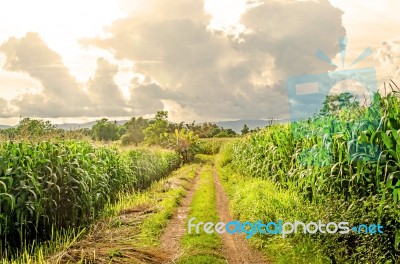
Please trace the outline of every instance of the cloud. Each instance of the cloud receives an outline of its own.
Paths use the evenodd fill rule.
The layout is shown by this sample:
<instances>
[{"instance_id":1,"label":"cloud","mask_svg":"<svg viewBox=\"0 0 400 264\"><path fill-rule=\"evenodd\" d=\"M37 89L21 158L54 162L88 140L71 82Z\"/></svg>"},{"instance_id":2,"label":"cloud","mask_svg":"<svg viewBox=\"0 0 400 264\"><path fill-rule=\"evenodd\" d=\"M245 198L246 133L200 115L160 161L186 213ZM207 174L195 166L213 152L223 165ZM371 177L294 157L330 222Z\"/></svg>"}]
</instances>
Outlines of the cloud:
<instances>
[{"instance_id":1,"label":"cloud","mask_svg":"<svg viewBox=\"0 0 400 264\"><path fill-rule=\"evenodd\" d=\"M11 38L0 46L0 52L4 53L6 59L3 68L9 72L14 72L29 75L30 79L38 80L42 89L38 92L29 91L21 94L14 99L7 103L7 107L0 107L0 114L3 116L10 116L10 109L13 109L12 114L33 117L53 118L64 117L81 117L85 116L89 117L108 116L126 116L130 114L127 110L128 106L124 100L121 91L114 81L114 77L118 72L118 67L101 58L97 62L97 68L95 74L87 83L87 94L84 90L85 84L79 83L74 79L65 65L60 55L50 49L37 33L28 33L21 39ZM1 100L2 105L6 105L6 100Z\"/></svg>"},{"instance_id":2,"label":"cloud","mask_svg":"<svg viewBox=\"0 0 400 264\"><path fill-rule=\"evenodd\" d=\"M218 118L252 118L281 117L289 113L285 81L289 76L322 72L334 69L314 56L316 49L322 49L328 56L333 57L339 50L338 39L346 34L341 21L342 11L331 6L328 1L267 1L249 9L242 17L241 22L246 28L245 32L239 35L239 39L208 29L209 18L202 8L203 1L191 1L190 5L185 1L170 1L152 0L142 16L137 13L116 21L106 29L109 37L105 38L85 39L80 42L85 45L99 47L111 51L117 59L127 59L135 61L137 71L155 80L157 84L136 85L132 90L133 106L140 108L140 112L149 114L162 106L163 99L173 100L177 109L189 107L201 117ZM192 10L190 6L197 6Z\"/></svg>"},{"instance_id":3,"label":"cloud","mask_svg":"<svg viewBox=\"0 0 400 264\"><path fill-rule=\"evenodd\" d=\"M114 76L118 73L118 66L112 64L103 58L99 58L97 62L97 68L94 77L90 79L87 85L88 89L88 94L94 105L94 109L99 115L120 116L126 115L129 113L125 110L128 106L123 98L123 94L114 80Z\"/></svg>"},{"instance_id":4,"label":"cloud","mask_svg":"<svg viewBox=\"0 0 400 264\"><path fill-rule=\"evenodd\" d=\"M14 116L14 112L11 108L7 100L0 98L0 118L9 118Z\"/></svg>"},{"instance_id":5,"label":"cloud","mask_svg":"<svg viewBox=\"0 0 400 264\"><path fill-rule=\"evenodd\" d=\"M1 45L0 49L6 56L6 61L3 67L5 70L26 73L33 78L41 82L43 89L40 94L22 94L16 99L11 102L20 109L19 114L24 116L47 117L74 116L83 116L85 107L90 107L90 102L80 86L70 74L68 70L64 65L60 56L49 48L37 33L28 33L21 39L11 38Z\"/></svg>"},{"instance_id":6,"label":"cloud","mask_svg":"<svg viewBox=\"0 0 400 264\"><path fill-rule=\"evenodd\" d=\"M202 0L189 1L185 0L174 0L170 1L152 0L140 1L142 0L121 0L120 3L120 7L124 10L129 12L130 16L138 18L145 20L181 20L189 19L193 21L198 21L206 24L210 21L210 16L204 12L203 8L204 6L204 1Z\"/></svg>"},{"instance_id":7,"label":"cloud","mask_svg":"<svg viewBox=\"0 0 400 264\"><path fill-rule=\"evenodd\" d=\"M64 65L61 57L47 46L37 33L29 33L21 39L11 38L0 47L7 58L4 69L23 72L42 82L43 90L37 94L25 94L12 101L22 115L45 117L114 116L147 115L168 107L177 111L189 110L192 116L198 115L197 120L218 119L286 117L289 112L285 81L289 76L322 72L334 69L314 56L316 49L322 49L331 58L339 51L337 40L345 35L341 19L342 12L331 6L327 0L315 1L267 1L248 9L243 15L240 22L247 29L236 37L208 28L211 18L204 10L204 1L173 0L169 1L150 0L148 1L123 1L122 6L131 13L125 18L117 20L105 28L106 37L88 38L79 41L84 46L94 46L111 52L117 60L127 59L134 62L134 71L147 77L145 81L132 80L129 101L125 100L114 78L118 71L118 67L103 59L98 60L95 75L86 83L87 93L83 89L85 85L77 82Z\"/></svg>"},{"instance_id":8,"label":"cloud","mask_svg":"<svg viewBox=\"0 0 400 264\"><path fill-rule=\"evenodd\" d=\"M382 43L381 47L377 49L377 53L376 57L380 63L379 69L381 74L384 81L389 81L389 79L393 79L396 83L400 82L400 38L395 38Z\"/></svg>"}]
</instances>

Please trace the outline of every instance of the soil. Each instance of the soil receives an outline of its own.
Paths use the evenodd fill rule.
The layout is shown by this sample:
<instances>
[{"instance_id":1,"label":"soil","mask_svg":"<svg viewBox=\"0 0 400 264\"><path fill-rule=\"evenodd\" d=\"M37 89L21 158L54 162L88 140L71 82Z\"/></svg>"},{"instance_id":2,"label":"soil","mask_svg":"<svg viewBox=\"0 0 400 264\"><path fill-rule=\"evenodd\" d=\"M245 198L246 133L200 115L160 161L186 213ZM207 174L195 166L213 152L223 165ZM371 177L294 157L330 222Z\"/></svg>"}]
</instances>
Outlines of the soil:
<instances>
[{"instance_id":1,"label":"soil","mask_svg":"<svg viewBox=\"0 0 400 264\"><path fill-rule=\"evenodd\" d=\"M176 212L166 227L160 239L161 241L161 249L169 255L170 255L170 261L166 263L174 263L180 257L182 253L180 249L180 240L184 235L186 231L186 221L194 194L197 188L197 185L200 172L198 172L191 187L187 192Z\"/></svg>"},{"instance_id":2,"label":"soil","mask_svg":"<svg viewBox=\"0 0 400 264\"><path fill-rule=\"evenodd\" d=\"M200 172L198 172L195 177L175 213L165 228L160 240L161 248L137 248L133 245L142 220L152 213L154 208L144 205L129 209L121 212L116 220L117 224L115 228L110 228L110 223L99 222L89 236L82 240L74 243L67 251L61 252L52 256L48 259L50 263L77 263L84 260L88 263L110 263L112 258L112 263L149 263L158 264L175 263L183 254L180 244L180 240L184 236L187 229L186 223L191 203L195 192L197 188ZM223 245L221 254L225 256L229 264L247 263L251 264L255 263L259 264L268 263L260 251L250 248L243 234L232 234L225 233L221 235ZM214 166L213 170L214 182L216 190L217 210L220 221L227 222L234 220L230 214L229 207L229 200L221 184Z\"/></svg>"},{"instance_id":3,"label":"soil","mask_svg":"<svg viewBox=\"0 0 400 264\"><path fill-rule=\"evenodd\" d=\"M223 245L222 254L226 257L229 264L255 263L260 264L264 263L268 263L265 258L260 251L250 248L244 234L229 234L225 232L221 236L223 241ZM229 209L229 200L221 184L217 173L214 167L213 169L214 179L214 183L216 188L217 204L217 210L220 220L221 221L226 223L234 220L231 215Z\"/></svg>"}]
</instances>

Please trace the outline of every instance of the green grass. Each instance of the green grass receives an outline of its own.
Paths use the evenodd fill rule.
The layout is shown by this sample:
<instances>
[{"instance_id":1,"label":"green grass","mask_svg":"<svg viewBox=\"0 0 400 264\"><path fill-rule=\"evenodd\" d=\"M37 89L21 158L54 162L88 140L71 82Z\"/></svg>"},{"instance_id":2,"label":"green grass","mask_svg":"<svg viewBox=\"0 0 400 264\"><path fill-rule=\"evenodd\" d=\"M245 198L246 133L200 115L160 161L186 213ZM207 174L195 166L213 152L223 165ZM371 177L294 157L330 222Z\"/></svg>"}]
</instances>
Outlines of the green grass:
<instances>
[{"instance_id":1,"label":"green grass","mask_svg":"<svg viewBox=\"0 0 400 264\"><path fill-rule=\"evenodd\" d=\"M318 212L321 207L320 220L327 219L334 222L348 221L350 225L367 224L380 224L385 227L383 235L359 235L351 233L347 235L322 235L314 238L320 245L319 249L335 263L375 263L396 262L400 257L400 101L398 92L394 92L384 97L376 93L369 108L361 106L353 109L343 109L338 112L321 115L317 114L312 118L290 124L275 124L261 131L235 141L229 151L233 170L245 177L247 181L252 182L257 178L268 180L277 188L292 191L304 200L304 204L296 208L288 208L288 215L296 211L307 210L309 204ZM367 147L373 145L378 149Z\"/></svg>"},{"instance_id":2,"label":"green grass","mask_svg":"<svg viewBox=\"0 0 400 264\"><path fill-rule=\"evenodd\" d=\"M314 221L319 215L312 206L301 198L296 191L277 187L275 183L270 180L258 178L249 180L248 176L241 175L233 170L231 161L229 151L225 151L217 156L216 166L222 181L223 186L230 198L230 209L234 218L242 222L254 222L260 220L264 223L272 221L277 222L278 220L289 221L299 220L300 221ZM249 239L250 244L254 247L263 251L263 252L272 263L315 264L330 263L328 258L324 256L324 252L320 249L320 245L309 237L300 235L293 235L283 238L279 235L266 235L258 234Z\"/></svg>"},{"instance_id":3,"label":"green grass","mask_svg":"<svg viewBox=\"0 0 400 264\"><path fill-rule=\"evenodd\" d=\"M86 142L72 141L60 141L56 142L5 142L0 144L0 257L12 259L22 255L39 255L35 252L43 250L47 251L53 248L51 240L63 240L58 234L67 234L72 237L71 232L77 234L92 222L104 213L104 208L107 203L114 203L121 197L120 193L129 193L146 188L154 181L166 176L174 169L180 166L180 159L178 155L170 151L133 150L122 152L113 147L95 147Z\"/></svg>"},{"instance_id":4,"label":"green grass","mask_svg":"<svg viewBox=\"0 0 400 264\"><path fill-rule=\"evenodd\" d=\"M147 217L142 224L138 242L137 246L159 246L160 240L160 236L168 221L173 216L175 209L179 206L180 202L186 193L186 189L190 187L191 182L194 178L196 174L200 169L200 164L191 164L193 165L188 165L172 174L171 177L158 183L146 193L146 205L156 208L156 212Z\"/></svg>"},{"instance_id":5,"label":"green grass","mask_svg":"<svg viewBox=\"0 0 400 264\"><path fill-rule=\"evenodd\" d=\"M206 234L201 228L199 234L193 233L186 233L182 239L181 244L184 250L184 254L178 263L226 263L223 257L217 253L219 251L222 245L221 239L217 233ZM219 220L216 209L216 196L211 165L205 165L202 172L201 172L197 190L195 192L188 216L188 220L195 216L196 220L195 223L202 222L210 222L217 223Z\"/></svg>"},{"instance_id":6,"label":"green grass","mask_svg":"<svg viewBox=\"0 0 400 264\"><path fill-rule=\"evenodd\" d=\"M202 138L200 139L199 140L199 153L209 155L214 155L218 153L222 145L223 145L227 142L232 141L232 138Z\"/></svg>"},{"instance_id":7,"label":"green grass","mask_svg":"<svg viewBox=\"0 0 400 264\"><path fill-rule=\"evenodd\" d=\"M133 193L119 194L118 202L112 203L108 203L104 211L103 217L96 222L85 235L90 237L99 233L106 235L106 231L113 230L113 234L117 234L121 233L124 238L119 241L122 245L127 243L131 243L136 247L142 247L146 248L158 246L160 234L175 210L184 196L187 188L191 185L196 174L200 169L200 164L190 164L182 167L172 173L169 177L153 183L148 190ZM34 252L30 252L27 248L16 260L10 261L3 259L0 263L5 264L46 263L53 262L48 259L49 254L56 252L67 252L70 247L77 241L81 239L86 239L82 236L84 229L79 233L73 230L61 233L55 233L54 238L50 240L46 243L33 248ZM127 231L126 226L123 226L118 216L134 208L142 208L151 212L147 213L145 218L141 220L138 233ZM120 257L121 253L117 245L112 245L116 247L107 250L109 259ZM82 251L82 259L87 256L91 253Z\"/></svg>"},{"instance_id":8,"label":"green grass","mask_svg":"<svg viewBox=\"0 0 400 264\"><path fill-rule=\"evenodd\" d=\"M200 154L196 154L194 157L194 161L197 162L202 163L213 164L215 157L215 155Z\"/></svg>"}]
</instances>

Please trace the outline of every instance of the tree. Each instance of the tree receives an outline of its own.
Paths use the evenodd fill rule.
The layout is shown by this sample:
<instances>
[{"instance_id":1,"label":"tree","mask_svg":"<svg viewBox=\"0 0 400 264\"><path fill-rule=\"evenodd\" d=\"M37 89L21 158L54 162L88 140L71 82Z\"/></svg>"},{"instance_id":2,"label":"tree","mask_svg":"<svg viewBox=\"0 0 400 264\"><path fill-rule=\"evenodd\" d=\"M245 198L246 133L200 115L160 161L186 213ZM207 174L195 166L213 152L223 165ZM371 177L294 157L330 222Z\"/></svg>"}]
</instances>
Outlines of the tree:
<instances>
[{"instance_id":1,"label":"tree","mask_svg":"<svg viewBox=\"0 0 400 264\"><path fill-rule=\"evenodd\" d=\"M177 152L181 155L185 163L186 162L192 160L196 151L197 146L198 142L198 135L194 134L194 131L189 130L185 129L175 129L175 130L172 137L172 144L171 144L175 150Z\"/></svg>"},{"instance_id":2,"label":"tree","mask_svg":"<svg viewBox=\"0 0 400 264\"><path fill-rule=\"evenodd\" d=\"M250 130L249 131L249 127L245 124L244 123L243 129L241 131L242 135L244 135L248 134Z\"/></svg>"},{"instance_id":3,"label":"tree","mask_svg":"<svg viewBox=\"0 0 400 264\"><path fill-rule=\"evenodd\" d=\"M358 102L354 99L356 99L354 95L353 95L349 92L345 92L335 95L327 95L323 103L323 106L320 112L322 115L331 114L335 114L340 110L346 108L353 108L357 106L358 106Z\"/></svg>"},{"instance_id":4,"label":"tree","mask_svg":"<svg viewBox=\"0 0 400 264\"><path fill-rule=\"evenodd\" d=\"M222 131L217 134L213 136L216 138L224 138L229 137L228 133L226 131Z\"/></svg>"},{"instance_id":5,"label":"tree","mask_svg":"<svg viewBox=\"0 0 400 264\"><path fill-rule=\"evenodd\" d=\"M57 131L56 126L52 125L50 121L46 121L28 118L23 118L19 123L16 129L18 134L22 136L27 136L34 137L47 135L56 131Z\"/></svg>"},{"instance_id":6,"label":"tree","mask_svg":"<svg viewBox=\"0 0 400 264\"><path fill-rule=\"evenodd\" d=\"M167 117L168 119L168 112L166 111L158 111L155 116L155 120L144 130L145 139L144 139L147 144L151 145L158 144L162 145L166 139L165 138L165 133L167 133L169 127Z\"/></svg>"},{"instance_id":7,"label":"tree","mask_svg":"<svg viewBox=\"0 0 400 264\"><path fill-rule=\"evenodd\" d=\"M143 119L143 117L133 117L127 122L123 125L123 130L124 134L121 139L123 145L134 144L137 146L139 143L143 142L145 137L144 132L149 123L147 119Z\"/></svg>"},{"instance_id":8,"label":"tree","mask_svg":"<svg viewBox=\"0 0 400 264\"><path fill-rule=\"evenodd\" d=\"M120 135L119 131L120 129L116 122L112 122L105 118L102 119L97 121L95 125L94 124L92 128L93 134L93 138L96 140L112 141L120 139Z\"/></svg>"}]
</instances>

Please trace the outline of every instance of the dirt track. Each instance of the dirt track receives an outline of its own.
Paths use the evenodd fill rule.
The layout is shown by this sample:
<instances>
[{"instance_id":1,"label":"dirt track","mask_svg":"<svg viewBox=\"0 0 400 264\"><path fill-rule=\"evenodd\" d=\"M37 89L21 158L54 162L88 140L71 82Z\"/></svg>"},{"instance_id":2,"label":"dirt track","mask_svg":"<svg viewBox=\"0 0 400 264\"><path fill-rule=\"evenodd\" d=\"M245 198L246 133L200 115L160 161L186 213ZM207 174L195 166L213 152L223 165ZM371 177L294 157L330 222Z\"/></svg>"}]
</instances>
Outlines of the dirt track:
<instances>
[{"instance_id":1,"label":"dirt track","mask_svg":"<svg viewBox=\"0 0 400 264\"><path fill-rule=\"evenodd\" d=\"M170 263L174 263L180 257L182 253L179 246L180 240L184 235L186 231L186 222L189 211L190 205L197 187L197 184L200 172L198 172L190 188L187 192L185 197L180 205L177 209L176 212L168 224L163 233L161 237L161 246L162 250L168 253L171 257Z\"/></svg>"},{"instance_id":2,"label":"dirt track","mask_svg":"<svg viewBox=\"0 0 400 264\"><path fill-rule=\"evenodd\" d=\"M197 187L198 174L195 179L194 183L188 191L186 196L173 217L165 229L161 239L162 250L167 252L171 257L171 261L168 263L174 263L182 254L179 244L180 239L182 238L186 231L186 223L190 205ZM229 264L259 264L268 263L265 259L261 252L258 251L249 247L248 243L243 235L223 233L221 237L223 242L222 254L225 256ZM234 220L230 215L229 206L229 200L221 184L215 168L213 168L213 173L216 195L217 210L220 221L227 222Z\"/></svg>"},{"instance_id":3,"label":"dirt track","mask_svg":"<svg viewBox=\"0 0 400 264\"><path fill-rule=\"evenodd\" d=\"M265 259L262 253L249 247L249 246L244 235L233 234L233 235L226 233L222 233L223 247L222 252L228 261L229 264L255 263L260 264L264 263L268 263ZM230 216L229 205L229 200L221 184L217 173L214 167L213 169L214 179L214 183L216 188L217 202L217 210L220 220L221 221L226 223L235 220Z\"/></svg>"}]
</instances>

